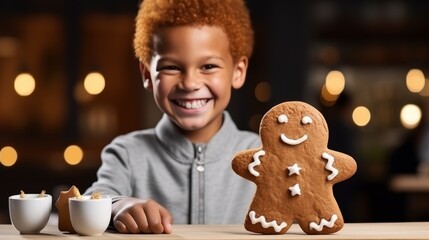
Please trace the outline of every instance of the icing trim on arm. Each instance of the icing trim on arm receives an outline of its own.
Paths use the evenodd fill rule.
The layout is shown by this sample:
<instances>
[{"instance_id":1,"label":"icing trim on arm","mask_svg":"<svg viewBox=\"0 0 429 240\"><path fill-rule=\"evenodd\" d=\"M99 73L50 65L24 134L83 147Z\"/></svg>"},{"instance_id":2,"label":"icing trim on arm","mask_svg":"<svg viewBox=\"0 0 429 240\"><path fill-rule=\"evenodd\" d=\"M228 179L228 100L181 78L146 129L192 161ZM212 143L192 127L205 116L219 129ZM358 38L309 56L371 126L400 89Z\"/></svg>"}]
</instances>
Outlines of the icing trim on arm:
<instances>
[{"instance_id":1,"label":"icing trim on arm","mask_svg":"<svg viewBox=\"0 0 429 240\"><path fill-rule=\"evenodd\" d=\"M262 156L265 155L265 151L264 150L260 150L254 154L253 157L253 162L248 165L248 169L250 173L256 177L257 177L261 174L258 171L254 170L254 167L261 164L261 161L258 159Z\"/></svg>"},{"instance_id":2,"label":"icing trim on arm","mask_svg":"<svg viewBox=\"0 0 429 240\"><path fill-rule=\"evenodd\" d=\"M323 227L325 226L331 228L333 227L335 222L338 218L339 217L335 214L333 214L329 222L326 220L322 218L320 224L318 224L315 222L311 222L309 226L311 228L309 229L314 229L319 232L322 231Z\"/></svg>"},{"instance_id":3,"label":"icing trim on arm","mask_svg":"<svg viewBox=\"0 0 429 240\"><path fill-rule=\"evenodd\" d=\"M334 157L331 155L325 152L322 154L322 158L327 160L325 167L327 170L331 171L331 174L327 176L328 181L329 180L333 180L332 179L337 176L338 172L339 172L338 169L334 168L333 165L334 161Z\"/></svg>"},{"instance_id":4,"label":"icing trim on arm","mask_svg":"<svg viewBox=\"0 0 429 240\"><path fill-rule=\"evenodd\" d=\"M248 215L252 223L252 224L261 223L262 227L265 228L273 227L275 231L275 232L279 232L288 225L286 224L288 223L283 222L279 225L276 220L270 221L272 222L267 222L264 216L260 215L262 216L256 218L256 212L254 211L250 211Z\"/></svg>"}]
</instances>

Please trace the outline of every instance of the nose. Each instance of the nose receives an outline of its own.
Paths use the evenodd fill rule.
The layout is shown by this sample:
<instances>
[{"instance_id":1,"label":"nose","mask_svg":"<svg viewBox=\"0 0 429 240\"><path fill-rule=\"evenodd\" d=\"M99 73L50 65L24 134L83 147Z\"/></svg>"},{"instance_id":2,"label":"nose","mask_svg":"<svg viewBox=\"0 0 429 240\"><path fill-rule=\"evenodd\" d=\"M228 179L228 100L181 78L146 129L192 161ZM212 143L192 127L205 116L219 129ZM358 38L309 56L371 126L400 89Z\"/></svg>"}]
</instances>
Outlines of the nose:
<instances>
[{"instance_id":1,"label":"nose","mask_svg":"<svg viewBox=\"0 0 429 240\"><path fill-rule=\"evenodd\" d=\"M203 82L200 76L196 73L192 72L187 72L182 74L182 79L179 84L179 86L180 88L185 90L190 91L198 90L202 86Z\"/></svg>"}]
</instances>

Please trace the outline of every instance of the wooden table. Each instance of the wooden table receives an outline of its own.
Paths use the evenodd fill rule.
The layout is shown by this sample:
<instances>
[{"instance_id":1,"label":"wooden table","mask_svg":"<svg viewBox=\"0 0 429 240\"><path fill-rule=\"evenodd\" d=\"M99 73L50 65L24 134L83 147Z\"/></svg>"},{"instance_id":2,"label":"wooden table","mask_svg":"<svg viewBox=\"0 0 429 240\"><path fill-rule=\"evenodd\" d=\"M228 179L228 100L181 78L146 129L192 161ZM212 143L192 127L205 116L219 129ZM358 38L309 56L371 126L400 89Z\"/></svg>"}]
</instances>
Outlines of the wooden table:
<instances>
[{"instance_id":1,"label":"wooden table","mask_svg":"<svg viewBox=\"0 0 429 240\"><path fill-rule=\"evenodd\" d=\"M85 237L74 234L68 234L59 232L56 225L48 225L40 234L34 235L21 235L10 225L0 225L0 239L83 239L171 239L200 239L198 240L213 239L219 240L226 239L246 239L250 240L255 239L429 239L429 222L408 222L404 223L352 223L346 224L342 230L334 234L328 235L306 235L297 225L293 225L285 235L266 235L254 234L246 231L242 225L173 225L173 234L162 234L158 235L150 234L120 234L113 232L105 232L102 236Z\"/></svg>"}]
</instances>

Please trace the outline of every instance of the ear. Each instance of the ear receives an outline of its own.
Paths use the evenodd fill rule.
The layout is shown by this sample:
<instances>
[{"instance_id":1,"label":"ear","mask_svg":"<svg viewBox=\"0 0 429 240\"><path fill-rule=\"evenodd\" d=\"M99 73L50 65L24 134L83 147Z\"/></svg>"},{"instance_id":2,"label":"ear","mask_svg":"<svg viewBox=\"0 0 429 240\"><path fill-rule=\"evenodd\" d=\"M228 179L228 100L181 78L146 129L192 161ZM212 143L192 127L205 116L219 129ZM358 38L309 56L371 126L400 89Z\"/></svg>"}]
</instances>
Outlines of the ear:
<instances>
[{"instance_id":1,"label":"ear","mask_svg":"<svg viewBox=\"0 0 429 240\"><path fill-rule=\"evenodd\" d=\"M232 88L237 89L241 88L243 85L245 81L247 71L248 63L248 58L243 56L239 60L235 65L234 70L232 82Z\"/></svg>"},{"instance_id":2,"label":"ear","mask_svg":"<svg viewBox=\"0 0 429 240\"><path fill-rule=\"evenodd\" d=\"M146 67L144 63L141 60L139 63L139 66L143 82L143 85L146 90L151 91L152 91L153 87L152 83L151 78L150 72L148 67Z\"/></svg>"}]
</instances>

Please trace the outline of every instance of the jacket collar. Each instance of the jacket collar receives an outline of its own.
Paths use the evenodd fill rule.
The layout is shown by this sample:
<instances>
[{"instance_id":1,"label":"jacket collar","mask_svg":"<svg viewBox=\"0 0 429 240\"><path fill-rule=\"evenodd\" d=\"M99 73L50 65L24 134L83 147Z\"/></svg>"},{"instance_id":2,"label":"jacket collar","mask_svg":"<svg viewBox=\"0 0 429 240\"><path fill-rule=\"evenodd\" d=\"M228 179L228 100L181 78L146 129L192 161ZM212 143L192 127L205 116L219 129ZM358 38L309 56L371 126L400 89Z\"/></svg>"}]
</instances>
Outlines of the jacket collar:
<instances>
[{"instance_id":1,"label":"jacket collar","mask_svg":"<svg viewBox=\"0 0 429 240\"><path fill-rule=\"evenodd\" d=\"M194 144L190 141L182 134L174 123L170 120L166 114L164 114L158 123L155 128L155 133L158 139L162 144L170 155L179 162L187 164L192 163L195 156ZM226 149L231 147L231 144L226 144L233 140L233 136L237 137L237 128L231 117L226 110L223 114L223 122L220 129L207 144L203 144L206 150L204 159L206 163L222 159L222 155Z\"/></svg>"}]
</instances>

